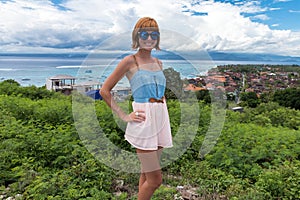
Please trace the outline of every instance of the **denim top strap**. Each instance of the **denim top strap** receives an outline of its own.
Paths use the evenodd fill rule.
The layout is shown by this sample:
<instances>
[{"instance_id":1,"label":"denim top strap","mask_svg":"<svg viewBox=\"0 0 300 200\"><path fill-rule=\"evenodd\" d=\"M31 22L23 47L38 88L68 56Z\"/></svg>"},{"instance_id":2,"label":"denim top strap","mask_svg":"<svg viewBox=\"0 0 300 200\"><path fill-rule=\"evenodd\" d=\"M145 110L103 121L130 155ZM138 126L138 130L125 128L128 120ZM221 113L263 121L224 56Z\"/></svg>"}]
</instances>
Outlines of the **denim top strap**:
<instances>
[{"instance_id":1,"label":"denim top strap","mask_svg":"<svg viewBox=\"0 0 300 200\"><path fill-rule=\"evenodd\" d=\"M153 98L160 99L164 96L166 84L166 80L164 74L162 70L156 71L152 71L141 69L138 67L138 63L136 62L136 58L134 57L138 69L130 80L130 84L134 101L140 103L142 103L149 102L149 98Z\"/></svg>"}]
</instances>

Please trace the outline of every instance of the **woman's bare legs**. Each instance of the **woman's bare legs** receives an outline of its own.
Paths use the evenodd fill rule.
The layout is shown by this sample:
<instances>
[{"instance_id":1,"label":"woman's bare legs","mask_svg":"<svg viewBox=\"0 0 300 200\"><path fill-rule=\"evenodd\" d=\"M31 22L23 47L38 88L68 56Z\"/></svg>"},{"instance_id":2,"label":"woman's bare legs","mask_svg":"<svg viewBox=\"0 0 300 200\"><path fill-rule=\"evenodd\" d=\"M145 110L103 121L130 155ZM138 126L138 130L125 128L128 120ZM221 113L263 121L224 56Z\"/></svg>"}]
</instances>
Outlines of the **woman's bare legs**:
<instances>
[{"instance_id":1,"label":"woman's bare legs","mask_svg":"<svg viewBox=\"0 0 300 200\"><path fill-rule=\"evenodd\" d=\"M160 186L162 182L162 178L161 171L159 170L151 172L149 172L145 173L146 180L141 185L139 189L138 198L138 200L150 200L152 196L156 189Z\"/></svg>"},{"instance_id":2,"label":"woman's bare legs","mask_svg":"<svg viewBox=\"0 0 300 200\"><path fill-rule=\"evenodd\" d=\"M139 180L139 191L140 191L142 186L146 180L146 176L145 173L143 173L141 172Z\"/></svg>"},{"instance_id":3,"label":"woman's bare legs","mask_svg":"<svg viewBox=\"0 0 300 200\"><path fill-rule=\"evenodd\" d=\"M141 170L142 170L139 181L139 187L138 200L150 200L153 194L157 188L161 185L162 181L162 174L159 161L162 149L162 148L157 149L159 150L151 151L142 150L138 149L136 150L139 158L141 162Z\"/></svg>"}]
</instances>

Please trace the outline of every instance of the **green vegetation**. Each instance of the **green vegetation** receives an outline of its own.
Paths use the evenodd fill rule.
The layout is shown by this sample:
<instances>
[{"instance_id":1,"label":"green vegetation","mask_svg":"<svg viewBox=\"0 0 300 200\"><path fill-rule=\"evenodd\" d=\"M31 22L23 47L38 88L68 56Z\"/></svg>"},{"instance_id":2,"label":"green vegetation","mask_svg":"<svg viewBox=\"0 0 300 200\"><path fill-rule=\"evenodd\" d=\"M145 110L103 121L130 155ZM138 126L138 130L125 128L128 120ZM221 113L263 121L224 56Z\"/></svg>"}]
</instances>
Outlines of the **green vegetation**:
<instances>
[{"instance_id":1,"label":"green vegetation","mask_svg":"<svg viewBox=\"0 0 300 200\"><path fill-rule=\"evenodd\" d=\"M278 90L273 93L263 93L258 97L255 92L244 92L240 94L240 99L242 102L241 101L240 105L243 106L254 108L261 104L261 103L276 102L281 106L286 107L293 109L300 110L300 88L288 88L284 90ZM230 99L231 98L227 99L230 100Z\"/></svg>"},{"instance_id":2,"label":"green vegetation","mask_svg":"<svg viewBox=\"0 0 300 200\"><path fill-rule=\"evenodd\" d=\"M281 105L285 107L296 108L294 109L300 110L300 89L294 88L287 88L289 89L278 91L277 90L273 96L273 100Z\"/></svg>"},{"instance_id":3,"label":"green vegetation","mask_svg":"<svg viewBox=\"0 0 300 200\"><path fill-rule=\"evenodd\" d=\"M97 160L88 150L79 136L75 127L72 111L72 97L50 92L43 88L29 87L21 87L13 81L5 81L0 83L0 195L11 197L21 194L20 199L104 199L114 199L119 200L136 199L138 180L138 174L131 174L111 169ZM223 198L235 200L290 199L300 199L300 110L284 107L277 101L259 102L256 107L246 107L242 113L228 110L225 123L221 135L212 151L203 158L198 155L201 145L210 124L211 112L211 106L203 101L198 101L200 114L198 131L192 143L184 154L177 160L163 169L164 173L164 180L163 184L154 195L153 200L159 200L164 199L173 200L175 196L181 196L176 186L181 186L195 188L197 193L206 199L214 199ZM82 97L82 101L94 104L99 124L113 143L126 150L131 151L130 147L123 139L124 132L115 121L110 110L103 101L93 101L87 97ZM172 131L175 137L180 135L177 128L184 123L185 131L189 131L189 124L180 118L182 107L189 106L190 102L186 102L182 105L175 99L168 102ZM182 143L186 142L183 137Z\"/></svg>"},{"instance_id":4,"label":"green vegetation","mask_svg":"<svg viewBox=\"0 0 300 200\"><path fill-rule=\"evenodd\" d=\"M229 69L232 70L233 68L235 72L247 73L266 72L274 72L278 71L283 72L295 72L300 73L300 70L299 65L278 65L274 64L270 65L266 64L238 64L236 65L222 65L218 66L218 71L223 72L224 72Z\"/></svg>"}]
</instances>

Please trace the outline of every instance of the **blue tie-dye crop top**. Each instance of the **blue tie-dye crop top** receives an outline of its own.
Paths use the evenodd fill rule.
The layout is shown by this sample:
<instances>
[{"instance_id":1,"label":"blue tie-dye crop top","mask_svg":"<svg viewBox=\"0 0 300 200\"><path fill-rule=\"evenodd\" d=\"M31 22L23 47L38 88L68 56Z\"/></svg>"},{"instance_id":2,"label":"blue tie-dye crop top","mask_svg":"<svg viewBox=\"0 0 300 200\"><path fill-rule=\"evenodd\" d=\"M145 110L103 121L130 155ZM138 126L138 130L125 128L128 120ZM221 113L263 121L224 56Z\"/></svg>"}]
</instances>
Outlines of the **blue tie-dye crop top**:
<instances>
[{"instance_id":1,"label":"blue tie-dye crop top","mask_svg":"<svg viewBox=\"0 0 300 200\"><path fill-rule=\"evenodd\" d=\"M164 75L163 71L159 70L160 71L152 71L140 69L138 67L138 70L133 76L130 80L130 84L134 101L140 103L142 103L149 102L149 98L153 98L160 99L164 96L166 84L166 79ZM137 66L139 65L136 62Z\"/></svg>"},{"instance_id":2,"label":"blue tie-dye crop top","mask_svg":"<svg viewBox=\"0 0 300 200\"><path fill-rule=\"evenodd\" d=\"M164 96L166 81L165 77L162 71L153 71L143 70L139 69L134 75L131 79L130 82L133 98L135 102L143 103L148 102L149 102L149 98L153 98L160 99Z\"/></svg>"}]
</instances>

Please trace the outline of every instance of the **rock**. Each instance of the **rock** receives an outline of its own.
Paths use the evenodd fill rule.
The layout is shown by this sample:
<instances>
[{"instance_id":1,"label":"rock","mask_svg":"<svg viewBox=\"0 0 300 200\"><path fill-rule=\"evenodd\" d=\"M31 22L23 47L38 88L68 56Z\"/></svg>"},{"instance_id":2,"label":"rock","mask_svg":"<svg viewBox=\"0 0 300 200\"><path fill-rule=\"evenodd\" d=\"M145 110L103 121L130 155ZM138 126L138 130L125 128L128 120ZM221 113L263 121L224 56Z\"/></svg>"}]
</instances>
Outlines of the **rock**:
<instances>
[{"instance_id":1,"label":"rock","mask_svg":"<svg viewBox=\"0 0 300 200\"><path fill-rule=\"evenodd\" d=\"M186 200L200 200L200 198L199 194L197 194L196 190L198 189L194 188L188 187L187 188L183 186L177 186L177 191L179 191L180 192L183 199Z\"/></svg>"}]
</instances>

